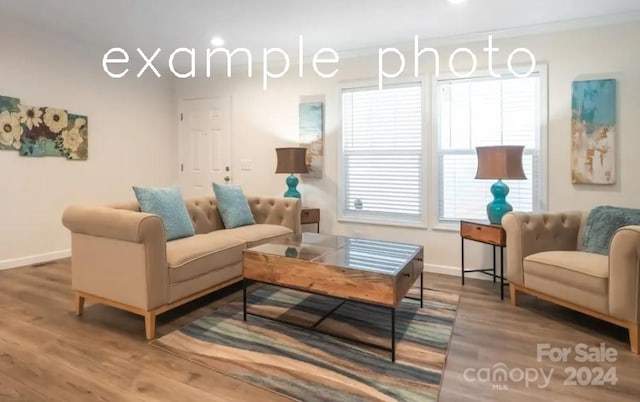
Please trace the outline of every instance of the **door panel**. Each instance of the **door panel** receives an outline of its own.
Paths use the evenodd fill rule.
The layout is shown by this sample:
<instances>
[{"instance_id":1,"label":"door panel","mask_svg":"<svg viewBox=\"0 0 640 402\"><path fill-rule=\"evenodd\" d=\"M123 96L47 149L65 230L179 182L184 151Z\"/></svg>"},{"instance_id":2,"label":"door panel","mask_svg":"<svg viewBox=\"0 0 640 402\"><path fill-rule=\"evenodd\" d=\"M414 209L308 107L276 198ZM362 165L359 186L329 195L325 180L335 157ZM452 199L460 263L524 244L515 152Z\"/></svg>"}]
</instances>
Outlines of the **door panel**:
<instances>
[{"instance_id":1,"label":"door panel","mask_svg":"<svg viewBox=\"0 0 640 402\"><path fill-rule=\"evenodd\" d=\"M185 100L180 102L180 112L182 117L180 127L181 170L180 174L181 188L185 197L203 196L212 194L211 182L223 183L231 181L232 142L231 123L231 97L205 99Z\"/></svg>"}]
</instances>

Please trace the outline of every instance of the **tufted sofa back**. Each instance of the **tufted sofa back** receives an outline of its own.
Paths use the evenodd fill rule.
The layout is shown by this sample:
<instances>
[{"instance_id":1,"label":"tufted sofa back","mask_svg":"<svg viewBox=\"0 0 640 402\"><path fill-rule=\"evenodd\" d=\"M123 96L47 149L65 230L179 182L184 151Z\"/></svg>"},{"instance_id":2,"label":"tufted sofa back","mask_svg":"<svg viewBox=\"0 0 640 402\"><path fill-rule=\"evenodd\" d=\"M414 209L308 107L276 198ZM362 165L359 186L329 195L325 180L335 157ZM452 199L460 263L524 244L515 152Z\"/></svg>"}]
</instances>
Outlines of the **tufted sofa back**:
<instances>
[{"instance_id":1,"label":"tufted sofa back","mask_svg":"<svg viewBox=\"0 0 640 402\"><path fill-rule=\"evenodd\" d=\"M256 223L280 225L291 228L296 234L300 232L300 201L296 199L292 198L248 196L247 200ZM196 234L203 234L218 230L225 229L217 205L215 197L207 197L193 198L185 200L185 204L192 221ZM139 212L140 210L138 203L134 201L133 202L111 205L112 208L129 210ZM298 212L290 213L297 208Z\"/></svg>"},{"instance_id":2,"label":"tufted sofa back","mask_svg":"<svg viewBox=\"0 0 640 402\"><path fill-rule=\"evenodd\" d=\"M203 197L201 198L194 198L185 200L185 204L192 221L196 234L205 234L216 230L225 229L219 212L216 199L212 197Z\"/></svg>"},{"instance_id":3,"label":"tufted sofa back","mask_svg":"<svg viewBox=\"0 0 640 402\"><path fill-rule=\"evenodd\" d=\"M288 227L298 234L300 223L300 200L293 198L269 197L248 196L247 199L252 213L257 223L279 225ZM294 214L290 212L297 210Z\"/></svg>"}]
</instances>

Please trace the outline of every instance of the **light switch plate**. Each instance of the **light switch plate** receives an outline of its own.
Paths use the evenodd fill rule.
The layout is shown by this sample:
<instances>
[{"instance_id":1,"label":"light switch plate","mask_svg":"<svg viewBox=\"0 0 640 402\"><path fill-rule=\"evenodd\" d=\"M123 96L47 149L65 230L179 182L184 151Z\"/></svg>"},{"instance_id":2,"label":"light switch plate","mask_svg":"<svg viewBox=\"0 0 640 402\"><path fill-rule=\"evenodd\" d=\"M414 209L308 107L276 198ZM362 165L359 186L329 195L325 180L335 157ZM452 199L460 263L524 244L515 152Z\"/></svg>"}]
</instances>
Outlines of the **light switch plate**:
<instances>
[{"instance_id":1,"label":"light switch plate","mask_svg":"<svg viewBox=\"0 0 640 402\"><path fill-rule=\"evenodd\" d=\"M251 171L252 169L252 162L254 162L250 159L241 159L240 162L240 169L244 171Z\"/></svg>"}]
</instances>

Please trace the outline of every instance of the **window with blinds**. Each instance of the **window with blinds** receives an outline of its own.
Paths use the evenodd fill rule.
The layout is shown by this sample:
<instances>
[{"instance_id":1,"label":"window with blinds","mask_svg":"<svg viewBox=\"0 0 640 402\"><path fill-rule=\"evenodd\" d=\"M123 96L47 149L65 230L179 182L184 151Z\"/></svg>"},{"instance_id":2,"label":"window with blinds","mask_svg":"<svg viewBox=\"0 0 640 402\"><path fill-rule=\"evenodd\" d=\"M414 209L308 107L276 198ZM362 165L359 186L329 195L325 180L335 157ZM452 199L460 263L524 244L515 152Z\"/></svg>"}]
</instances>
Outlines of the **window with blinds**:
<instances>
[{"instance_id":1,"label":"window with blinds","mask_svg":"<svg viewBox=\"0 0 640 402\"><path fill-rule=\"evenodd\" d=\"M437 86L438 118L438 146L439 222L444 223L457 221L461 219L486 219L486 204L493 199L489 189L493 181L474 179L477 166L476 147L495 145L524 145L523 165L527 180L504 180L510 189L507 201L518 211L540 210L541 206L541 191L542 169L540 149L541 139L541 106L540 75L534 74L527 78L504 76L500 78L487 77L467 79L441 80Z\"/></svg>"},{"instance_id":2,"label":"window with blinds","mask_svg":"<svg viewBox=\"0 0 640 402\"><path fill-rule=\"evenodd\" d=\"M341 204L343 218L354 218L365 221L377 221L401 223L420 223L424 221L424 196L423 123L423 91L421 82L398 85L390 85L380 91L374 87L346 89L342 93L342 149Z\"/></svg>"}]
</instances>

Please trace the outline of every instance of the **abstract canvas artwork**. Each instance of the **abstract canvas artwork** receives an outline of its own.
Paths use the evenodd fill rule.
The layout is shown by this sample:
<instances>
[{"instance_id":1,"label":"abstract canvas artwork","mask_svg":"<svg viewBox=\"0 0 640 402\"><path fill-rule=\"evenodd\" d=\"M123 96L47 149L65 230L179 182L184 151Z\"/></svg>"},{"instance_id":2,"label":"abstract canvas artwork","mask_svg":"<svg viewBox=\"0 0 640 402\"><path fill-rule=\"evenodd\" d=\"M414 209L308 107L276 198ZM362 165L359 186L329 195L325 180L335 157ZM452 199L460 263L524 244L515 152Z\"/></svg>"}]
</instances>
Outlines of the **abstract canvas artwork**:
<instances>
[{"instance_id":1,"label":"abstract canvas artwork","mask_svg":"<svg viewBox=\"0 0 640 402\"><path fill-rule=\"evenodd\" d=\"M323 102L307 102L299 104L299 137L300 145L307 148L306 159L307 168L309 172L304 177L317 178L322 178L323 162Z\"/></svg>"},{"instance_id":2,"label":"abstract canvas artwork","mask_svg":"<svg viewBox=\"0 0 640 402\"><path fill-rule=\"evenodd\" d=\"M615 150L616 130L616 80L612 79L577 81L573 83L572 102L572 150L571 155L572 183L577 184L614 184L616 180L616 154Z\"/></svg>"},{"instance_id":3,"label":"abstract canvas artwork","mask_svg":"<svg viewBox=\"0 0 640 402\"><path fill-rule=\"evenodd\" d=\"M69 113L63 109L48 107L37 107L21 104L19 99L0 96L0 149L19 151L19 155L32 157L49 156L58 156L73 160L86 160L88 156L88 117Z\"/></svg>"}]
</instances>

